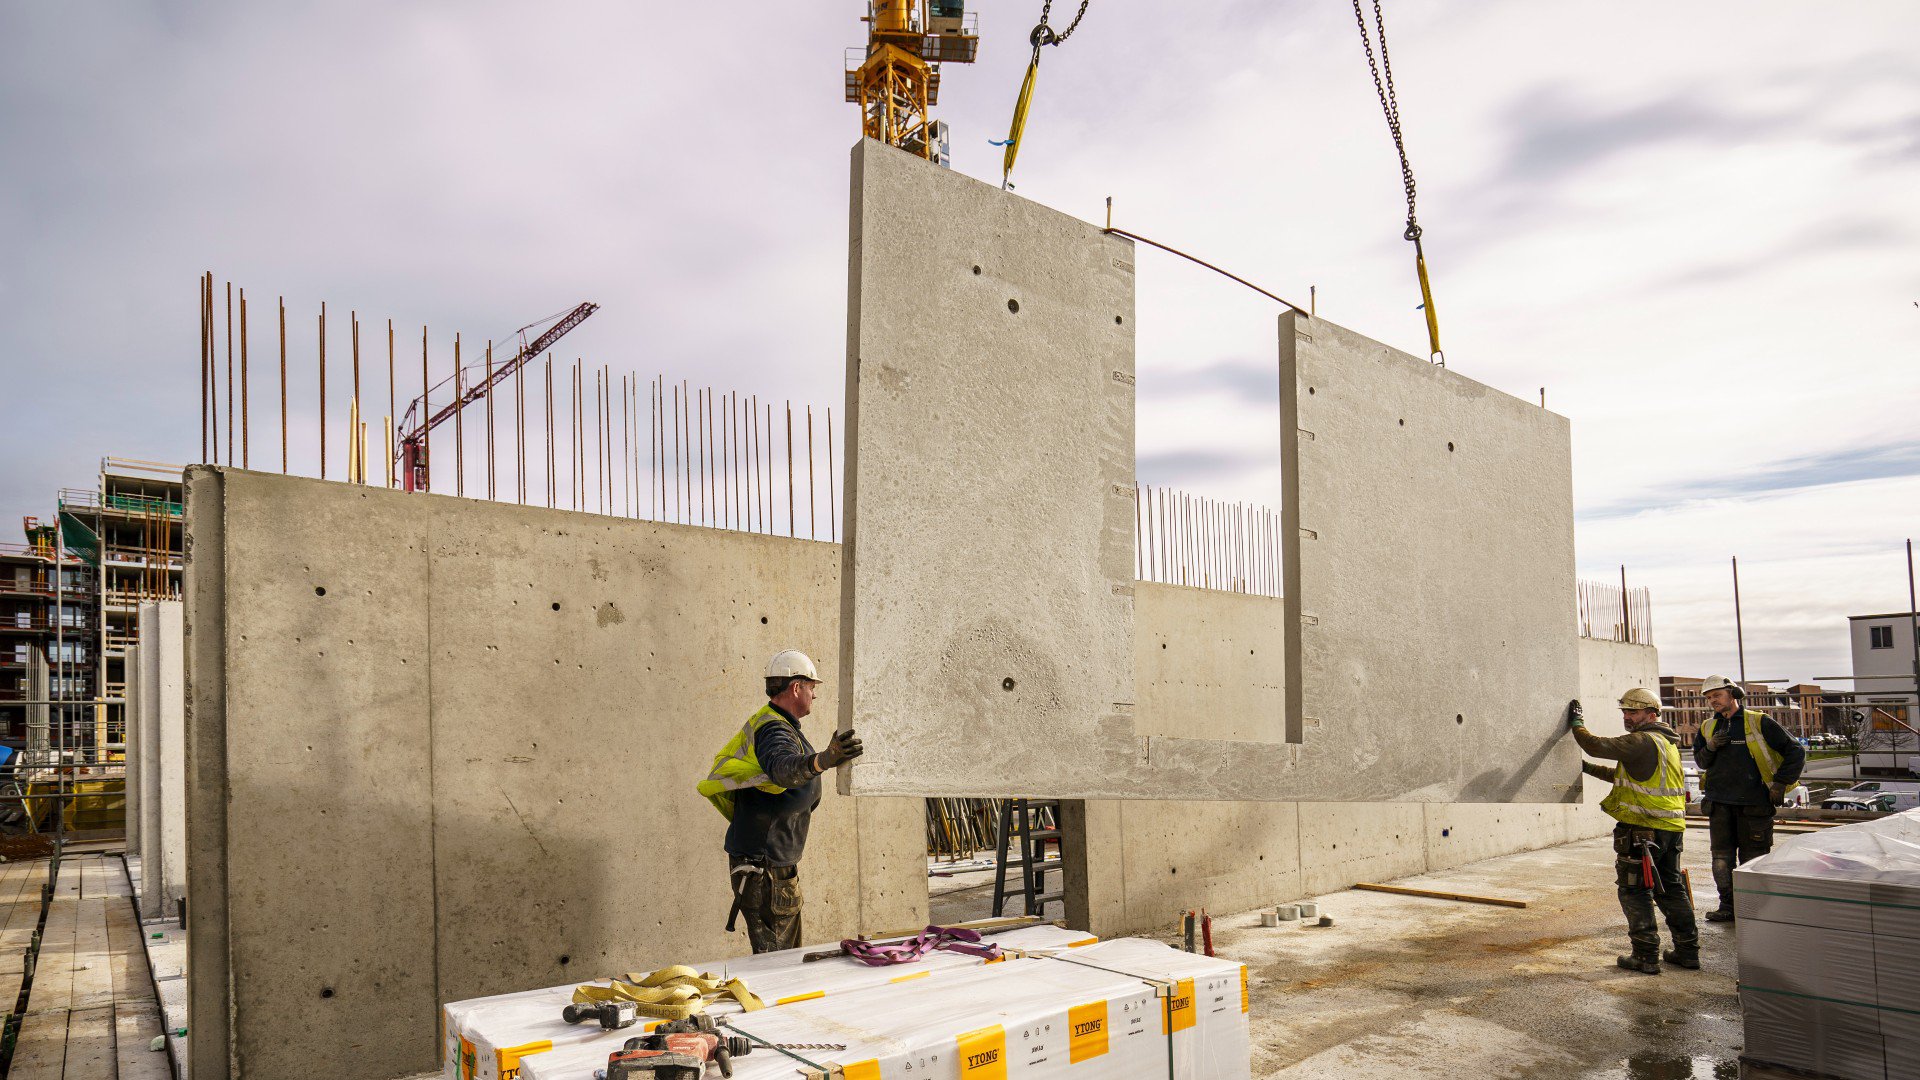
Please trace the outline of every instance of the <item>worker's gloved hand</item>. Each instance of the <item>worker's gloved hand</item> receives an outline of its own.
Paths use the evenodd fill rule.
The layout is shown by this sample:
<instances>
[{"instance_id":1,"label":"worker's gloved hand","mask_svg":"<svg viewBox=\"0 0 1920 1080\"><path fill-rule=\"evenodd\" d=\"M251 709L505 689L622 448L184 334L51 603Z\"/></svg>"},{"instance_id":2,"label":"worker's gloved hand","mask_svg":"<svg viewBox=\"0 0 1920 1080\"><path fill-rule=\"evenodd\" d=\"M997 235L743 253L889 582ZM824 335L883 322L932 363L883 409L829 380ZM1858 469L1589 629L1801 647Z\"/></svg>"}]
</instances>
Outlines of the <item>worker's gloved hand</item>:
<instances>
[{"instance_id":1,"label":"worker's gloved hand","mask_svg":"<svg viewBox=\"0 0 1920 1080\"><path fill-rule=\"evenodd\" d=\"M1570 703L1568 713L1568 723L1570 728L1584 728L1583 710L1579 699L1572 699Z\"/></svg>"},{"instance_id":2,"label":"worker's gloved hand","mask_svg":"<svg viewBox=\"0 0 1920 1080\"><path fill-rule=\"evenodd\" d=\"M1774 782L1767 787L1774 806L1781 806L1785 804L1787 793L1787 787L1784 783Z\"/></svg>"},{"instance_id":3,"label":"worker's gloved hand","mask_svg":"<svg viewBox=\"0 0 1920 1080\"><path fill-rule=\"evenodd\" d=\"M1710 748L1717 750L1722 749L1731 744L1731 737L1732 733L1731 724L1723 723L1718 725L1713 736L1709 741Z\"/></svg>"},{"instance_id":4,"label":"worker's gloved hand","mask_svg":"<svg viewBox=\"0 0 1920 1080\"><path fill-rule=\"evenodd\" d=\"M861 741L851 728L836 733L828 747L821 755L826 768L832 768L858 757L864 752Z\"/></svg>"}]
</instances>

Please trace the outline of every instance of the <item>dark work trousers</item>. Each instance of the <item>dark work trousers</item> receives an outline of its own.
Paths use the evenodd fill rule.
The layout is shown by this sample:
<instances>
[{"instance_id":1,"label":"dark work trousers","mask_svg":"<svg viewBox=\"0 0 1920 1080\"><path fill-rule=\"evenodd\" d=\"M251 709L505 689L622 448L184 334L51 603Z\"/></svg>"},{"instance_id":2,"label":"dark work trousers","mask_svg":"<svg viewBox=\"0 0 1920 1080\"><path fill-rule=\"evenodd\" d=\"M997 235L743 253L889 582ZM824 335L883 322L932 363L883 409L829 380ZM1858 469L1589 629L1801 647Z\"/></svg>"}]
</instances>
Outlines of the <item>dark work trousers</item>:
<instances>
[{"instance_id":1,"label":"dark work trousers","mask_svg":"<svg viewBox=\"0 0 1920 1080\"><path fill-rule=\"evenodd\" d=\"M1627 920L1634 957L1657 962L1660 958L1660 939L1655 907L1664 915L1675 952L1690 956L1698 953L1698 934L1694 911L1679 866L1685 832L1631 827L1623 823L1616 825L1614 834L1619 902ZM1646 886L1642 858L1643 849L1650 853L1658 890ZM1642 845L1643 840L1652 842L1650 848Z\"/></svg>"},{"instance_id":2,"label":"dark work trousers","mask_svg":"<svg viewBox=\"0 0 1920 1080\"><path fill-rule=\"evenodd\" d=\"M1770 851L1773 839L1774 807L1732 805L1709 801L1708 809L1713 878L1719 895L1719 908L1724 911L1734 911L1733 871L1736 867Z\"/></svg>"},{"instance_id":3,"label":"dark work trousers","mask_svg":"<svg viewBox=\"0 0 1920 1080\"><path fill-rule=\"evenodd\" d=\"M745 922L753 954L798 948L801 944L802 923L801 918L802 896L796 867L760 868L744 859L730 855L730 872L747 866L754 869L732 874L731 880L736 894L740 916Z\"/></svg>"}]
</instances>

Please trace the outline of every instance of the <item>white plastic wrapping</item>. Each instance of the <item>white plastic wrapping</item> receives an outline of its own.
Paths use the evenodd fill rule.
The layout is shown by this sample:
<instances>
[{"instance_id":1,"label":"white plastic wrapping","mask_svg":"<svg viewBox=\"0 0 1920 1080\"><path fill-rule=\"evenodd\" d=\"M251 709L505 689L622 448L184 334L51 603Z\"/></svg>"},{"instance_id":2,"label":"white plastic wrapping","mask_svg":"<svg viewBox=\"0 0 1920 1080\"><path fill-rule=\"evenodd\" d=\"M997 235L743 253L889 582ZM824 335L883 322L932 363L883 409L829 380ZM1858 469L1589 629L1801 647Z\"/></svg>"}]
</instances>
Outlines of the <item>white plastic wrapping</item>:
<instances>
[{"instance_id":1,"label":"white plastic wrapping","mask_svg":"<svg viewBox=\"0 0 1920 1080\"><path fill-rule=\"evenodd\" d=\"M441 1013L445 1050L443 1074L448 1080L517 1080L522 1059L572 1046L593 1045L602 1066L610 1049L647 1029L646 1022L618 1032L607 1032L592 1024L567 1025L560 1014L571 998L577 983L447 1004ZM940 949L912 964L873 968L844 957L804 963L804 953L833 947L825 943L800 949L691 965L700 971L741 978L771 1008L867 988L919 980L987 963L982 958ZM1061 949L1098 941L1084 933L1041 924L993 934L985 940L1013 953L1028 949ZM741 1012L737 1004L723 998L706 1010L716 1017Z\"/></svg>"},{"instance_id":2,"label":"white plastic wrapping","mask_svg":"<svg viewBox=\"0 0 1920 1080\"><path fill-rule=\"evenodd\" d=\"M1881 819L1783 839L1772 852L1737 869L1734 876L1745 1055L1756 1061L1787 1066L1843 1080L1920 1080L1920 809Z\"/></svg>"}]
</instances>

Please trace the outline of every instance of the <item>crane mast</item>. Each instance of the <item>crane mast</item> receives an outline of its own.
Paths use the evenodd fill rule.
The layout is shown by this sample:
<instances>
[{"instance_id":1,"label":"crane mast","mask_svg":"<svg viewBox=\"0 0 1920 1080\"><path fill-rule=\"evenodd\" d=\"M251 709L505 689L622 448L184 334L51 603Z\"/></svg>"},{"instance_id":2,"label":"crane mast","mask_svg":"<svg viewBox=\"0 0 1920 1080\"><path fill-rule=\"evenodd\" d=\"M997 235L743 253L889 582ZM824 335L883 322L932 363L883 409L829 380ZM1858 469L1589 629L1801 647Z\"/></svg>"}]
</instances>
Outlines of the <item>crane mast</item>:
<instances>
[{"instance_id":1,"label":"crane mast","mask_svg":"<svg viewBox=\"0 0 1920 1080\"><path fill-rule=\"evenodd\" d=\"M863 57L849 58L845 84L846 101L860 106L864 135L944 165L948 164L946 124L932 119L928 110L938 103L941 63L973 63L978 47L977 19L964 9L964 0L870 0L868 7L869 38Z\"/></svg>"}]
</instances>

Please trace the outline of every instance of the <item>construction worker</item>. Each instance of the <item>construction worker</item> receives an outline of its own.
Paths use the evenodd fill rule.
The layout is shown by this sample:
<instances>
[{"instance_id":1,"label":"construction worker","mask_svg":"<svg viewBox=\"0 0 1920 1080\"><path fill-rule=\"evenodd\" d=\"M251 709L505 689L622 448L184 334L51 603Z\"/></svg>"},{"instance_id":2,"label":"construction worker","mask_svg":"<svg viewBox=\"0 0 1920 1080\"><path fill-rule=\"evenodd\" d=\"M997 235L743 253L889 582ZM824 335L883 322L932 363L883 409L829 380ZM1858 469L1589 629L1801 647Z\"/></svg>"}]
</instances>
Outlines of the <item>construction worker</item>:
<instances>
[{"instance_id":1,"label":"construction worker","mask_svg":"<svg viewBox=\"0 0 1920 1080\"><path fill-rule=\"evenodd\" d=\"M715 757L712 770L698 788L730 821L725 841L734 899L726 930L734 931L737 916L744 915L753 953L797 948L801 943L801 892L797 869L806 841L811 815L821 801L821 774L861 755L863 747L851 729L836 733L825 751L814 752L799 723L811 713L819 680L815 665L804 652L786 649L770 658L765 677L766 705L752 715Z\"/></svg>"},{"instance_id":2,"label":"construction worker","mask_svg":"<svg viewBox=\"0 0 1920 1080\"><path fill-rule=\"evenodd\" d=\"M1771 850L1775 807L1783 804L1805 768L1805 750L1777 722L1758 711L1743 709L1744 689L1720 675L1704 679L1702 688L1712 712L1698 730L1693 743L1694 758L1701 771L1703 811L1709 819L1712 872L1719 896L1718 908L1706 914L1707 921L1726 922L1735 920L1733 873L1735 867Z\"/></svg>"},{"instance_id":3,"label":"construction worker","mask_svg":"<svg viewBox=\"0 0 1920 1080\"><path fill-rule=\"evenodd\" d=\"M1635 687L1618 699L1627 734L1609 739L1586 731L1580 701L1570 702L1569 721L1575 739L1586 754L1618 762L1612 767L1583 761L1583 771L1614 785L1600 805L1615 820L1614 843L1619 901L1627 920L1633 954L1616 958L1618 967L1646 974L1660 974L1662 956L1655 906L1663 913L1674 947L1663 958L1678 967L1698 969L1698 931L1690 896L1678 867L1685 833L1686 794L1677 732L1661 721L1661 702L1651 690Z\"/></svg>"}]
</instances>

